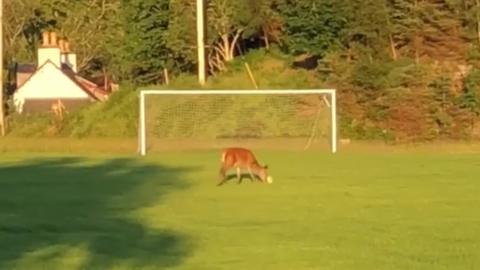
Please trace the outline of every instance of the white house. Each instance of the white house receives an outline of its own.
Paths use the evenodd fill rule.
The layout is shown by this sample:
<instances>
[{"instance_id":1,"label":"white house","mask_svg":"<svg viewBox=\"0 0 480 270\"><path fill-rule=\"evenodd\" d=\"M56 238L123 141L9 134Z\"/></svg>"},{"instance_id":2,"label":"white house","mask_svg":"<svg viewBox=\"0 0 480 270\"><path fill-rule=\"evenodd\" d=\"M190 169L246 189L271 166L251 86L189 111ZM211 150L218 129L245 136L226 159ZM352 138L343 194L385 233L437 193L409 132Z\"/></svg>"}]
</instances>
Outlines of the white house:
<instances>
[{"instance_id":1,"label":"white house","mask_svg":"<svg viewBox=\"0 0 480 270\"><path fill-rule=\"evenodd\" d=\"M31 112L41 112L50 111L52 107L60 101L65 106L67 110L73 109L99 101L106 100L110 92L109 89L105 89L105 85L98 85L82 77L77 74L77 63L76 54L70 51L69 44L62 40L58 40L55 32L45 32L43 35L43 42L38 51L37 62L36 66L30 65L21 65L17 67L16 75L17 87L13 95L14 105L18 113Z\"/></svg>"}]
</instances>

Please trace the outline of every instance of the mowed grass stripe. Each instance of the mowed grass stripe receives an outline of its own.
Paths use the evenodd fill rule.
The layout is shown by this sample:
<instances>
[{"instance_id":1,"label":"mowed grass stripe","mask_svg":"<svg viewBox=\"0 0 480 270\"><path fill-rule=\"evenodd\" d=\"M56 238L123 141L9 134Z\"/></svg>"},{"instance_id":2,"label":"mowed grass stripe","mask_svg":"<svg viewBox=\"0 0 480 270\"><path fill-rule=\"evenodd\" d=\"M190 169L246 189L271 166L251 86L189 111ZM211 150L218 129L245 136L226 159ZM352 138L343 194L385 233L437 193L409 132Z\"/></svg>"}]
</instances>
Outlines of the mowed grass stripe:
<instances>
[{"instance_id":1,"label":"mowed grass stripe","mask_svg":"<svg viewBox=\"0 0 480 270\"><path fill-rule=\"evenodd\" d=\"M4 269L85 269L476 269L480 267L480 215L479 156L474 154L442 155L421 153L331 154L307 152L259 151L257 155L261 163L268 163L275 182L271 185L245 180L239 186L235 178L220 188L216 186L220 161L219 152L201 152L171 152L151 155L144 159L104 157L71 159L53 156L32 158L28 156L11 158L3 157L10 162L0 167L0 185L0 242L4 251L0 253L0 266Z\"/></svg>"}]
</instances>

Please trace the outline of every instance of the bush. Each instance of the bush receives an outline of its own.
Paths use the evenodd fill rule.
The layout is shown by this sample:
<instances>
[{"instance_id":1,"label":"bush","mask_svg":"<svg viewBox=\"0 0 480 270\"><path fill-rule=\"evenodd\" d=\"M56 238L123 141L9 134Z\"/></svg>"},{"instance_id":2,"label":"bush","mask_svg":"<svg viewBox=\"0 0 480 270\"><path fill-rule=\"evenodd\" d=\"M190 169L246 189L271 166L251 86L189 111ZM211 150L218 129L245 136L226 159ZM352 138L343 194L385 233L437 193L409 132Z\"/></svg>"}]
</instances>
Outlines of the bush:
<instances>
[{"instance_id":1,"label":"bush","mask_svg":"<svg viewBox=\"0 0 480 270\"><path fill-rule=\"evenodd\" d=\"M137 135L138 109L138 93L130 88L125 88L113 94L107 102L103 103L99 103L79 111L67 118L62 134L66 136L83 137L91 136L94 137L133 137Z\"/></svg>"}]
</instances>

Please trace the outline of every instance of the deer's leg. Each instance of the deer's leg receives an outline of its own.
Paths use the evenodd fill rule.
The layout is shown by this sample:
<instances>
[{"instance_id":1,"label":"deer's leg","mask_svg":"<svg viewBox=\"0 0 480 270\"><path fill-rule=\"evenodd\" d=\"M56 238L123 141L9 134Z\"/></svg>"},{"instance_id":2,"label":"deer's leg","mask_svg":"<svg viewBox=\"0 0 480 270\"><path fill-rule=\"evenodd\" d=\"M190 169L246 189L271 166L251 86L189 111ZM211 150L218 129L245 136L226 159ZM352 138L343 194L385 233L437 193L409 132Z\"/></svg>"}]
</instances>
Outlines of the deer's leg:
<instances>
[{"instance_id":1,"label":"deer's leg","mask_svg":"<svg viewBox=\"0 0 480 270\"><path fill-rule=\"evenodd\" d=\"M252 183L255 179L255 177L250 167L248 167L248 170Z\"/></svg>"},{"instance_id":2,"label":"deer's leg","mask_svg":"<svg viewBox=\"0 0 480 270\"><path fill-rule=\"evenodd\" d=\"M216 185L219 186L223 185L226 181L226 170L225 166L222 166L220 170L220 182Z\"/></svg>"},{"instance_id":3,"label":"deer's leg","mask_svg":"<svg viewBox=\"0 0 480 270\"><path fill-rule=\"evenodd\" d=\"M239 185L242 181L241 172L240 167L239 166L238 168L237 166L236 171L238 182Z\"/></svg>"}]
</instances>

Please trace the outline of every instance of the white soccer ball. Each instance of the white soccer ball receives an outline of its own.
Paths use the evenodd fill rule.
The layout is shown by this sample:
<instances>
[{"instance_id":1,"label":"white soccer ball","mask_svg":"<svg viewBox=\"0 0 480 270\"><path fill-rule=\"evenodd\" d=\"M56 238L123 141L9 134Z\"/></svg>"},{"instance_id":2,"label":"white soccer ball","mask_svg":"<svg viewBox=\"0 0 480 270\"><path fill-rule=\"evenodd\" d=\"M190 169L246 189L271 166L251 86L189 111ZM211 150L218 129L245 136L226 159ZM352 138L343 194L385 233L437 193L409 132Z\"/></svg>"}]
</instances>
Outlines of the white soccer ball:
<instances>
[{"instance_id":1,"label":"white soccer ball","mask_svg":"<svg viewBox=\"0 0 480 270\"><path fill-rule=\"evenodd\" d=\"M267 183L271 184L272 182L273 184L273 177L269 176L267 178Z\"/></svg>"}]
</instances>

